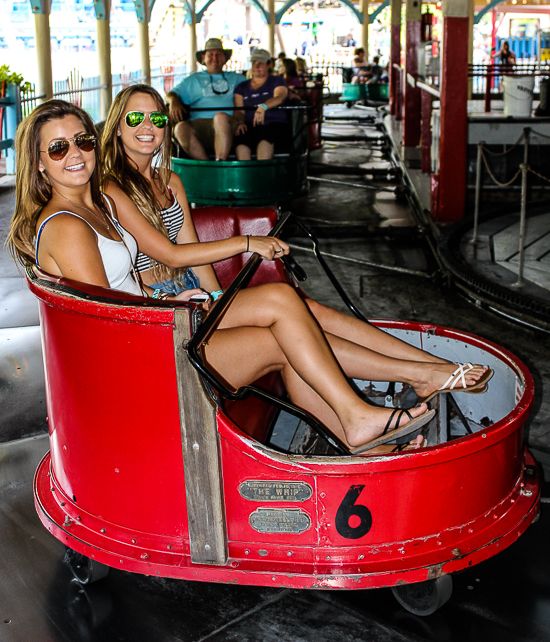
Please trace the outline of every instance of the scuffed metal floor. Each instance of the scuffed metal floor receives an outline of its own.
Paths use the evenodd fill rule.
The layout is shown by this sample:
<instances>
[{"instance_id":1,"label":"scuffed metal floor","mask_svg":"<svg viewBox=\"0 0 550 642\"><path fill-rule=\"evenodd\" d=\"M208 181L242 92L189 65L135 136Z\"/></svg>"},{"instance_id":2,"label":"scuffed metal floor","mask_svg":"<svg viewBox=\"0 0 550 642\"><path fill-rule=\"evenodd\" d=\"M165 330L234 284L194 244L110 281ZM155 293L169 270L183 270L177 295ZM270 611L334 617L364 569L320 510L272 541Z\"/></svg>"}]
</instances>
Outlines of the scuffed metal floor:
<instances>
[{"instance_id":1,"label":"scuffed metal floor","mask_svg":"<svg viewBox=\"0 0 550 642\"><path fill-rule=\"evenodd\" d=\"M38 462L47 449L47 436L41 436L0 445L0 638L4 642L200 642L205 641L234 642L399 642L425 640L437 642L488 642L546 642L550 637L550 555L547 544L550 521L550 510L544 505L541 518L516 544L499 555L454 577L454 592L450 601L431 617L420 618L404 611L394 599L389 589L366 591L305 591L198 583L148 577L115 570L98 584L83 588L74 582L64 559L65 549L39 522L32 502L32 476Z\"/></svg>"}]
</instances>

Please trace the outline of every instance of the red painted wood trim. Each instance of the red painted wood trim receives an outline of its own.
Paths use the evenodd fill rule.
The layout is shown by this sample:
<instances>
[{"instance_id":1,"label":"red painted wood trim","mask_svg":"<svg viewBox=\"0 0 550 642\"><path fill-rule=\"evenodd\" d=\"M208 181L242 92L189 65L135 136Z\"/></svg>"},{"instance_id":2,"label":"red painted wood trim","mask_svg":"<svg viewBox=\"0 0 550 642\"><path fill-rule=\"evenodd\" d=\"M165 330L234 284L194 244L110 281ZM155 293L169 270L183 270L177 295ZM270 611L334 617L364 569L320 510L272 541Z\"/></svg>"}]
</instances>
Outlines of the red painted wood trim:
<instances>
[{"instance_id":1,"label":"red painted wood trim","mask_svg":"<svg viewBox=\"0 0 550 642\"><path fill-rule=\"evenodd\" d=\"M391 24L391 31L390 60L390 113L395 116L399 120L402 116L401 112L402 106L402 102L400 98L401 88L400 84L401 78L398 70L393 67L394 64L400 65L401 51L400 32L401 28L401 24Z\"/></svg>"},{"instance_id":2,"label":"red painted wood trim","mask_svg":"<svg viewBox=\"0 0 550 642\"><path fill-rule=\"evenodd\" d=\"M418 88L414 88L406 82L406 73L410 74L416 78L418 71L418 52L421 41L421 20L416 21L407 21L406 26L406 41L404 109L403 142L404 146L418 146L420 139L420 116L421 106L420 91Z\"/></svg>"},{"instance_id":3,"label":"red painted wood trim","mask_svg":"<svg viewBox=\"0 0 550 642\"><path fill-rule=\"evenodd\" d=\"M431 127L432 103L433 97L427 92L422 90L421 99L421 135L422 163L421 168L423 173L430 173L431 169L431 140L432 142Z\"/></svg>"}]
</instances>

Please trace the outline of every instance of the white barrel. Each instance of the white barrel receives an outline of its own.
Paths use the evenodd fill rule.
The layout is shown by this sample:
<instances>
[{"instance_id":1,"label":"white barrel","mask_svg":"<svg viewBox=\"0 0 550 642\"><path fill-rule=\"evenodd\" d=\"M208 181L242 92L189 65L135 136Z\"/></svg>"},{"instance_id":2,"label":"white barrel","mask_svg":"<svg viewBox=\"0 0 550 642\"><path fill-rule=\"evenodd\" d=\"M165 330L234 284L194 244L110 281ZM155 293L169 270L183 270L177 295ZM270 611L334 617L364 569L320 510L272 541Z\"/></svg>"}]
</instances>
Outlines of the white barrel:
<instances>
[{"instance_id":1,"label":"white barrel","mask_svg":"<svg viewBox=\"0 0 550 642\"><path fill-rule=\"evenodd\" d=\"M503 76L504 106L504 116L521 117L531 117L534 88L534 76L513 76Z\"/></svg>"}]
</instances>

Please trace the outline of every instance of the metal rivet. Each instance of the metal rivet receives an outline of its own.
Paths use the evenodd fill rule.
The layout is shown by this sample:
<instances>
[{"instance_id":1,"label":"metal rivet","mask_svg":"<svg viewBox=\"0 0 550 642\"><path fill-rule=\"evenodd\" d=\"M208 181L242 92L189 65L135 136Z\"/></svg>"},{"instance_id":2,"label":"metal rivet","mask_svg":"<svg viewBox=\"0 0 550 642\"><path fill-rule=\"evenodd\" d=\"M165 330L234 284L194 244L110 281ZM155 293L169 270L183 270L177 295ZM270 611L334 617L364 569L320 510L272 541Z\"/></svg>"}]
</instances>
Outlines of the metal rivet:
<instances>
[{"instance_id":1,"label":"metal rivet","mask_svg":"<svg viewBox=\"0 0 550 642\"><path fill-rule=\"evenodd\" d=\"M100 529L101 534L102 533L104 533L107 531L105 530L107 529L104 528Z\"/></svg>"},{"instance_id":2,"label":"metal rivet","mask_svg":"<svg viewBox=\"0 0 550 642\"><path fill-rule=\"evenodd\" d=\"M209 544L205 544L205 547L204 547L206 551L210 551L211 550L211 546Z\"/></svg>"},{"instance_id":3,"label":"metal rivet","mask_svg":"<svg viewBox=\"0 0 550 642\"><path fill-rule=\"evenodd\" d=\"M198 443L194 443L193 445L193 449L195 452L199 450L199 445Z\"/></svg>"},{"instance_id":4,"label":"metal rivet","mask_svg":"<svg viewBox=\"0 0 550 642\"><path fill-rule=\"evenodd\" d=\"M172 546L171 545L167 545L167 549L170 550L172 549Z\"/></svg>"},{"instance_id":5,"label":"metal rivet","mask_svg":"<svg viewBox=\"0 0 550 642\"><path fill-rule=\"evenodd\" d=\"M288 551L287 554L287 556L292 556L293 554L293 552L292 551Z\"/></svg>"},{"instance_id":6,"label":"metal rivet","mask_svg":"<svg viewBox=\"0 0 550 642\"><path fill-rule=\"evenodd\" d=\"M365 559L364 558L364 554L360 554L362 555L359 555L358 559L361 560Z\"/></svg>"},{"instance_id":7,"label":"metal rivet","mask_svg":"<svg viewBox=\"0 0 550 642\"><path fill-rule=\"evenodd\" d=\"M145 553L141 555L141 559L145 559L144 560L149 558L149 555L146 553Z\"/></svg>"},{"instance_id":8,"label":"metal rivet","mask_svg":"<svg viewBox=\"0 0 550 642\"><path fill-rule=\"evenodd\" d=\"M132 539L132 543L135 544L137 543L137 541L134 537L134 539Z\"/></svg>"},{"instance_id":9,"label":"metal rivet","mask_svg":"<svg viewBox=\"0 0 550 642\"><path fill-rule=\"evenodd\" d=\"M79 516L81 515L77 516L77 520L80 521L81 521L81 516Z\"/></svg>"},{"instance_id":10,"label":"metal rivet","mask_svg":"<svg viewBox=\"0 0 550 642\"><path fill-rule=\"evenodd\" d=\"M327 556L326 559L327 560L331 560L331 556Z\"/></svg>"}]
</instances>

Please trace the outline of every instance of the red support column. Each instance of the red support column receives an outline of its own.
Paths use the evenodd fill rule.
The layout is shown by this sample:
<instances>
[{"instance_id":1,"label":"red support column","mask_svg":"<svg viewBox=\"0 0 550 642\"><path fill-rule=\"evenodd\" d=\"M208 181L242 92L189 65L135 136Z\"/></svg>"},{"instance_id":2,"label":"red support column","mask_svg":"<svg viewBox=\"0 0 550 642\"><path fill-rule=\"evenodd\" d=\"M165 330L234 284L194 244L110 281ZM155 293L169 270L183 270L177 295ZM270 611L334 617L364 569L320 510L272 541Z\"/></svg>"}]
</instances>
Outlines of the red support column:
<instances>
[{"instance_id":1,"label":"red support column","mask_svg":"<svg viewBox=\"0 0 550 642\"><path fill-rule=\"evenodd\" d=\"M468 85L469 0L447 0L447 13L444 17L443 57L440 100L441 108L441 128L439 146L440 150L439 167L439 211L431 215L444 222L458 221L464 217L466 200L467 178L467 152L468 118L467 109Z\"/></svg>"},{"instance_id":2,"label":"red support column","mask_svg":"<svg viewBox=\"0 0 550 642\"><path fill-rule=\"evenodd\" d=\"M408 81L409 74L416 80L418 72L418 53L421 41L421 0L406 0L406 44L405 53L404 104L403 146L418 146L420 138L420 123L421 101L420 90L410 85Z\"/></svg>"},{"instance_id":3,"label":"red support column","mask_svg":"<svg viewBox=\"0 0 550 642\"><path fill-rule=\"evenodd\" d=\"M397 100L399 92L397 85L401 80L401 76L394 65L400 65L401 57L401 44L400 40L401 22L401 0L391 0L391 33L390 56L390 114L395 116L396 120L401 120L402 117L401 108Z\"/></svg>"},{"instance_id":4,"label":"red support column","mask_svg":"<svg viewBox=\"0 0 550 642\"><path fill-rule=\"evenodd\" d=\"M421 171L424 173L431 173L431 141L432 143L431 128L432 105L433 97L428 92L422 91L421 99L422 113L421 128L422 144Z\"/></svg>"}]
</instances>

